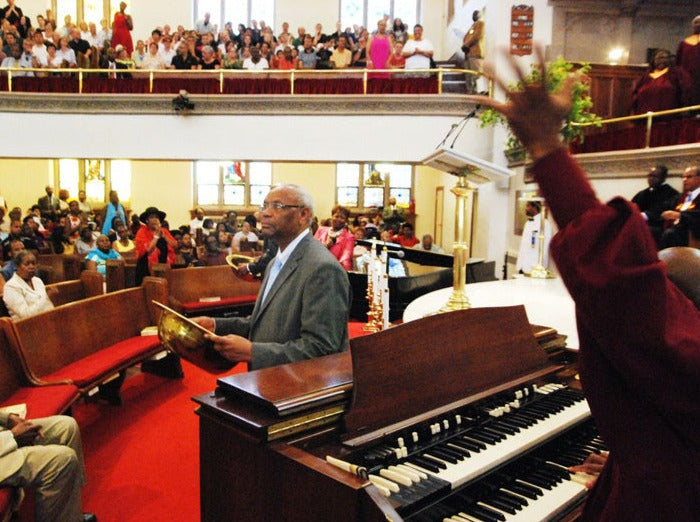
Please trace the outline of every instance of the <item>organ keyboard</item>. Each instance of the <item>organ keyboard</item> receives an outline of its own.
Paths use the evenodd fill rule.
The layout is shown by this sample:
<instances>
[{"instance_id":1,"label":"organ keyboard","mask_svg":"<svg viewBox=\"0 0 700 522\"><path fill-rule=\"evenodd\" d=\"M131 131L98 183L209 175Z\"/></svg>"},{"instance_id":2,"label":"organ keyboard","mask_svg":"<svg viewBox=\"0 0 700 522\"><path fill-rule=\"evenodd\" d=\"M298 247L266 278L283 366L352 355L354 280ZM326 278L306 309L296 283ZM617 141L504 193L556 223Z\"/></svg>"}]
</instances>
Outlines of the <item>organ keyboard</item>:
<instances>
[{"instance_id":1,"label":"organ keyboard","mask_svg":"<svg viewBox=\"0 0 700 522\"><path fill-rule=\"evenodd\" d=\"M590 452L602 450L583 395L558 378L563 368L550 362L536 342L522 307L465 310L421 320L351 341L351 357L346 353L219 379L216 393L199 396L201 489L202 520L399 520L463 522L513 520L555 520L575 508L585 498L585 488L567 468L583 461ZM353 465L345 469L364 470L360 477L326 463L326 455Z\"/></svg>"}]
</instances>

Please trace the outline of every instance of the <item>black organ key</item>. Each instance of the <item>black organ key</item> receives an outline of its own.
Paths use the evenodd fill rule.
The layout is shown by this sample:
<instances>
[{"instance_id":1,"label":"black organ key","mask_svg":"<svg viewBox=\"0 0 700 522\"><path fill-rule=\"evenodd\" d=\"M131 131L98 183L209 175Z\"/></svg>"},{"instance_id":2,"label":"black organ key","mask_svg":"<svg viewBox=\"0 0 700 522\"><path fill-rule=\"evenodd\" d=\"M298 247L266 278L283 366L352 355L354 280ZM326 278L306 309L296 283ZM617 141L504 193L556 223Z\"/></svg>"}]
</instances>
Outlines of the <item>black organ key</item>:
<instances>
[{"instance_id":1,"label":"black organ key","mask_svg":"<svg viewBox=\"0 0 700 522\"><path fill-rule=\"evenodd\" d=\"M435 458L446 461L452 464L457 464L460 459L455 457L444 451L438 448L432 448L427 451L422 455L429 459L430 457Z\"/></svg>"},{"instance_id":2,"label":"black organ key","mask_svg":"<svg viewBox=\"0 0 700 522\"><path fill-rule=\"evenodd\" d=\"M441 470L440 469L435 461L430 461L419 456L415 456L408 459L407 462L415 465L432 472L437 473Z\"/></svg>"},{"instance_id":3,"label":"black organ key","mask_svg":"<svg viewBox=\"0 0 700 522\"><path fill-rule=\"evenodd\" d=\"M499 439L489 434L482 431L472 431L465 435L472 439L475 439L484 443L489 444L495 444Z\"/></svg>"}]
</instances>

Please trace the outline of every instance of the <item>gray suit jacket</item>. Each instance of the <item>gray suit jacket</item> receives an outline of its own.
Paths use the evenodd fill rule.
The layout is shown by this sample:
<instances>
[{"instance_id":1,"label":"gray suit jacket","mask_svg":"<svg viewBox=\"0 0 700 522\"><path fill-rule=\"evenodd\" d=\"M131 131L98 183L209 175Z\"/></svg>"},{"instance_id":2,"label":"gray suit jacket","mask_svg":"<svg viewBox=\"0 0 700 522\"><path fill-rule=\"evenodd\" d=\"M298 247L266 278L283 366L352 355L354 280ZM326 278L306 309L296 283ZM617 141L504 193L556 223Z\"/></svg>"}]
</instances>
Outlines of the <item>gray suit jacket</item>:
<instances>
[{"instance_id":1,"label":"gray suit jacket","mask_svg":"<svg viewBox=\"0 0 700 522\"><path fill-rule=\"evenodd\" d=\"M216 335L236 334L246 337L253 342L252 359L250 366L252 370L273 366L343 351L348 348L348 322L350 294L349 279L344 269L320 242L310 234L302 239L283 266L265 300L261 304L261 298L267 283L271 262L266 271L258 298L251 316L244 318L216 318Z\"/></svg>"}]
</instances>

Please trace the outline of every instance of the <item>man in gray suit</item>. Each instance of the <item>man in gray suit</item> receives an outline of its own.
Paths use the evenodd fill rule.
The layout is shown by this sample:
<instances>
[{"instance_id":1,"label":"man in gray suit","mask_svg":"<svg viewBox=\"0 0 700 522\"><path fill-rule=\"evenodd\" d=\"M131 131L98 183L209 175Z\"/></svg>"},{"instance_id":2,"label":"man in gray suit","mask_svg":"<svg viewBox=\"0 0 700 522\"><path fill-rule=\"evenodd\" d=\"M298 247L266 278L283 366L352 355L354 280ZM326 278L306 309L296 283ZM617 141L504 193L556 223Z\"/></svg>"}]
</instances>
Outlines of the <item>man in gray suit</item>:
<instances>
[{"instance_id":1,"label":"man in gray suit","mask_svg":"<svg viewBox=\"0 0 700 522\"><path fill-rule=\"evenodd\" d=\"M263 235L275 241L280 250L267 267L256 304L250 318L220 318L198 317L194 321L216 334L210 336L216 350L229 360L249 362L251 370L273 366L343 351L348 348L349 281L344 269L325 247L310 234L309 227L313 213L313 200L304 189L295 185L278 185L271 190L264 201L261 221Z\"/></svg>"}]
</instances>

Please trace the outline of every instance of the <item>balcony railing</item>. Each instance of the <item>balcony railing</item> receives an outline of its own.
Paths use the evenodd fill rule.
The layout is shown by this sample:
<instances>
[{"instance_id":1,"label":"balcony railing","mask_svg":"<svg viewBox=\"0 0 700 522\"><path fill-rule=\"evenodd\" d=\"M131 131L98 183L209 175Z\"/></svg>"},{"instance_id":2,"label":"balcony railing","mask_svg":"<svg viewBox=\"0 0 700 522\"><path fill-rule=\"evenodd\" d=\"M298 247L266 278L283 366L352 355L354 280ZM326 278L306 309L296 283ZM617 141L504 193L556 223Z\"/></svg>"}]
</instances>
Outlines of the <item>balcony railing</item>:
<instances>
[{"instance_id":1,"label":"balcony railing","mask_svg":"<svg viewBox=\"0 0 700 522\"><path fill-rule=\"evenodd\" d=\"M700 109L700 104L681 108L607 119L596 123L578 124L580 126L589 128L600 125L603 129L596 129L586 133L583 143L577 142L572 144L572 150L578 153L636 149L700 142L700 118L696 117Z\"/></svg>"},{"instance_id":2,"label":"balcony railing","mask_svg":"<svg viewBox=\"0 0 700 522\"><path fill-rule=\"evenodd\" d=\"M443 94L446 74L479 75L477 71L462 69L368 69L310 70L298 69L286 71L276 69L260 71L234 69L202 70L85 69L0 68L0 92L26 92L85 93L120 93L157 94L176 93L183 88L191 94L426 94ZM26 76L29 71L35 76Z\"/></svg>"}]
</instances>

